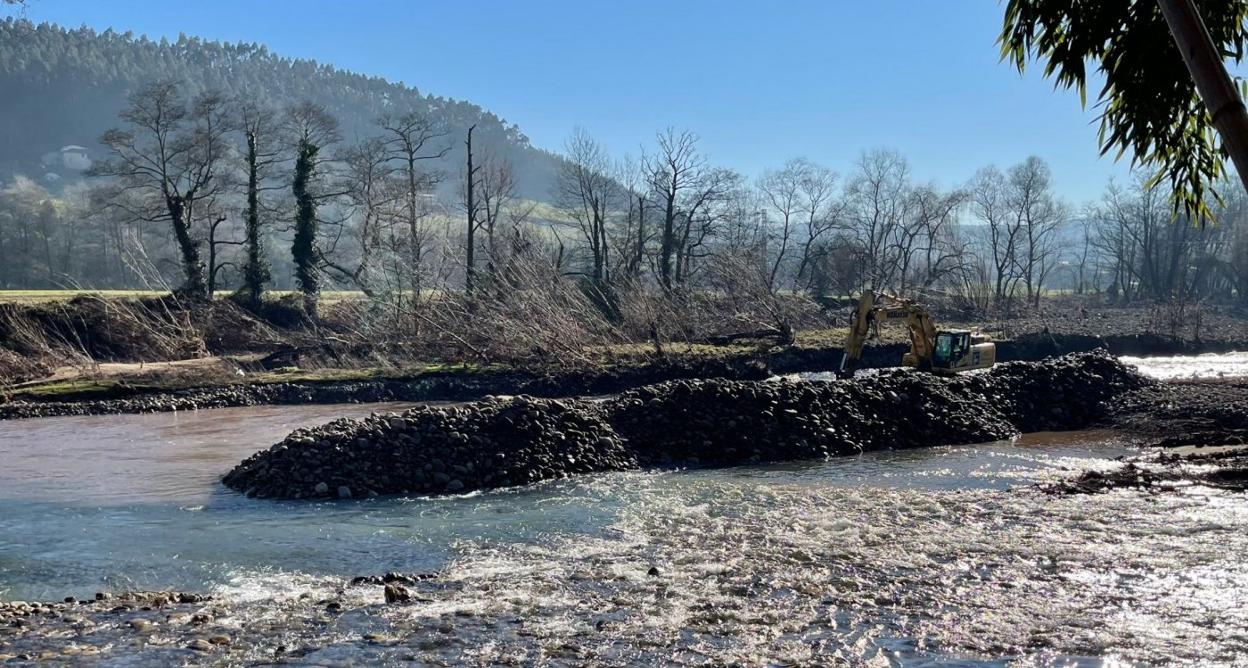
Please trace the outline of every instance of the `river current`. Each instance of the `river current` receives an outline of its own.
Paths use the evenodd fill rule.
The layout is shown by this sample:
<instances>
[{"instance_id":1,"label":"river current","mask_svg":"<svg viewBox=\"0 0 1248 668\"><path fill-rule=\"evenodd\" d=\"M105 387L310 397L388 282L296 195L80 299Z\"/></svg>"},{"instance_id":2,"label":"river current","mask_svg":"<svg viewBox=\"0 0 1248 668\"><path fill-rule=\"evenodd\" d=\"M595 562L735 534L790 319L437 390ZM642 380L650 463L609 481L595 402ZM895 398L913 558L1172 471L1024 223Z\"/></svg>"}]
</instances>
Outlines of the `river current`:
<instances>
[{"instance_id":1,"label":"river current","mask_svg":"<svg viewBox=\"0 0 1248 668\"><path fill-rule=\"evenodd\" d=\"M57 418L0 422L0 599L46 600L100 591L172 589L213 593L247 641L239 660L264 660L266 639L304 648L299 660L307 663L434 661L457 663L696 665L750 664L1003 665L1014 659L1062 665L1248 661L1248 501L1243 496L1196 487L1165 496L1129 491L1078 497L1049 496L1033 484L1104 466L1134 451L1109 433L1034 434L1012 442L871 454L816 462L719 470L613 473L451 498L382 498L330 503L256 501L223 488L217 478L234 463L298 427L400 405L241 408L169 414ZM347 578L390 571L438 573L413 606L384 606L379 587L342 587ZM111 654L118 663L159 665L172 650L151 643ZM340 599L349 611L328 621L312 600Z\"/></svg>"}]
</instances>

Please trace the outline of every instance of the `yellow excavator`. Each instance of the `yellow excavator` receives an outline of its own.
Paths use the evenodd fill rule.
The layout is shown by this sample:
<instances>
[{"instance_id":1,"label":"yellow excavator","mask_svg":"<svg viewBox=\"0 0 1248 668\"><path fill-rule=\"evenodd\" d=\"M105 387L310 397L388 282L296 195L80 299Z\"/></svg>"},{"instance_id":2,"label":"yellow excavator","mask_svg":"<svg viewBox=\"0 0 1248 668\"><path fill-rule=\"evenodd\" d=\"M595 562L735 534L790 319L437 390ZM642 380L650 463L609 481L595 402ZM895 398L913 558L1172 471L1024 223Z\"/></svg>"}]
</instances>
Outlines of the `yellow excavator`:
<instances>
[{"instance_id":1,"label":"yellow excavator","mask_svg":"<svg viewBox=\"0 0 1248 668\"><path fill-rule=\"evenodd\" d=\"M840 372L847 373L857 366L873 323L901 320L908 326L912 348L903 356L902 365L944 375L952 375L960 371L989 368L995 364L996 346L987 335L972 330L938 330L926 308L912 300L867 290L859 300L847 339Z\"/></svg>"}]
</instances>

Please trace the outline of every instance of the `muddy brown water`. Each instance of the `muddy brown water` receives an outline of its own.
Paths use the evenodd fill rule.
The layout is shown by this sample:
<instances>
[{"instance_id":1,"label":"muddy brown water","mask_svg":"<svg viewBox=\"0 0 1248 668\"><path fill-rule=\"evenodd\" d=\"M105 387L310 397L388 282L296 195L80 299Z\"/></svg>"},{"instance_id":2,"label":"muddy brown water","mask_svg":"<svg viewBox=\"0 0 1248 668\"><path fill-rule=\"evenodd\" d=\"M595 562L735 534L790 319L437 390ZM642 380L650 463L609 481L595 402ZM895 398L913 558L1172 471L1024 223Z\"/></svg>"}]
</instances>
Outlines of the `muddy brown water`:
<instances>
[{"instance_id":1,"label":"muddy brown water","mask_svg":"<svg viewBox=\"0 0 1248 668\"><path fill-rule=\"evenodd\" d=\"M1165 496L1126 491L1088 497L1048 497L1029 485L1101 466L1133 451L1108 432L1029 435L1014 442L881 453L825 461L707 471L615 473L453 498L385 498L332 503L254 501L227 490L217 477L240 459L302 426L402 405L243 408L168 414L58 418L0 423L0 599L53 599L105 590L172 588L213 593L233 646L213 659L241 663L271 660L276 644L299 648L297 663L493 662L655 665L827 663L1002 665L1013 659L1083 665L1182 660L1232 664L1248 641L1248 562L1248 503L1243 496L1199 488ZM148 666L203 659L184 649L175 629L141 639L122 626L77 637L0 639L0 654L98 645L106 662ZM340 588L348 577L388 571L440 572L427 601L405 607L383 606L378 588ZM349 612L329 619L315 601L341 599Z\"/></svg>"}]
</instances>

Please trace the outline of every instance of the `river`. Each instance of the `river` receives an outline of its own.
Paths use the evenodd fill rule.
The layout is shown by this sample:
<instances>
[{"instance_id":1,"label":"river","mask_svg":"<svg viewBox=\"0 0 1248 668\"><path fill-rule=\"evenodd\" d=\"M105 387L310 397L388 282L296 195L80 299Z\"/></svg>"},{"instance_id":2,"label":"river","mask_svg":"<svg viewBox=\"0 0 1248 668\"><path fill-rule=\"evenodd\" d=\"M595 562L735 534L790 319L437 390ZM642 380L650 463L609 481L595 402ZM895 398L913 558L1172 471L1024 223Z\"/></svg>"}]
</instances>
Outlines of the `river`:
<instances>
[{"instance_id":1,"label":"river","mask_svg":"<svg viewBox=\"0 0 1248 668\"><path fill-rule=\"evenodd\" d=\"M1243 496L1196 488L1168 496L1122 491L1087 497L1053 497L1029 487L1074 471L1107 466L1132 450L1108 433L1034 434L1012 442L883 453L796 464L688 472L613 473L454 498L382 498L330 503L255 501L223 488L217 477L240 459L301 426L401 405L238 408L171 414L57 418L0 423L0 599L48 600L106 591L168 589L209 592L217 596L237 634L234 661L264 660L279 637L307 662L401 662L409 658L450 663L776 664L844 661L882 665L1004 665L1004 656L1101 666L1123 661L1234 661L1248 639L1248 562L1248 503ZM347 577L388 572L439 572L423 593L429 600L409 607L383 606L379 587L341 588ZM175 659L176 646L115 641L106 654L120 663L159 665ZM341 599L350 611L327 622L316 600ZM378 643L379 635L409 640Z\"/></svg>"}]
</instances>

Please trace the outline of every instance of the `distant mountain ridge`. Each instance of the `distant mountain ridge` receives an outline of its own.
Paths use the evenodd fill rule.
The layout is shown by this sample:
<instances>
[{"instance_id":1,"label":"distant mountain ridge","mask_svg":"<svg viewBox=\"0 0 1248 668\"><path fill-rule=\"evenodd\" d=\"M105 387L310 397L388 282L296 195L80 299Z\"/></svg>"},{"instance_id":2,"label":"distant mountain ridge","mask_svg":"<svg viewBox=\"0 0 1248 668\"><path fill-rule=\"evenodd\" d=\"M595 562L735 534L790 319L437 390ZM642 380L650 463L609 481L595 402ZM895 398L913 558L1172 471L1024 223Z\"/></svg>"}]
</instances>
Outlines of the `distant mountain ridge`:
<instances>
[{"instance_id":1,"label":"distant mountain ridge","mask_svg":"<svg viewBox=\"0 0 1248 668\"><path fill-rule=\"evenodd\" d=\"M257 43L225 43L184 36L173 42L107 30L99 32L89 28L67 29L51 24L8 18L0 22L0 166L0 179L15 173L39 176L42 158L66 145L80 145L99 155L98 137L107 129L119 125L118 115L128 93L149 80L173 78L182 82L187 93L215 89L229 95L247 96L280 108L306 99L325 106L341 123L343 137L350 141L378 134L375 120L385 113L399 114L416 110L443 124L451 133L442 140L452 150L433 166L452 181L459 174L464 157L464 132L475 123L474 153L496 155L512 162L520 196L546 201L559 163L557 155L532 146L519 127L470 102L423 94L415 88L344 70L314 61L281 57Z\"/></svg>"}]
</instances>

